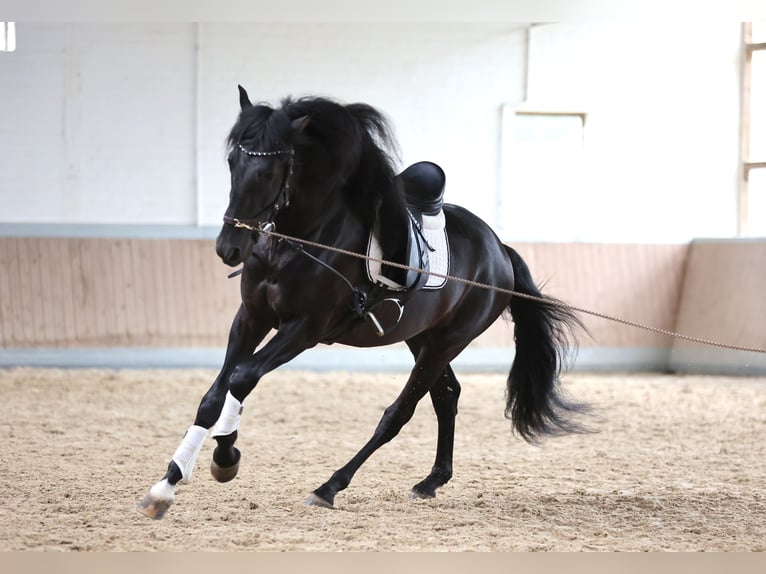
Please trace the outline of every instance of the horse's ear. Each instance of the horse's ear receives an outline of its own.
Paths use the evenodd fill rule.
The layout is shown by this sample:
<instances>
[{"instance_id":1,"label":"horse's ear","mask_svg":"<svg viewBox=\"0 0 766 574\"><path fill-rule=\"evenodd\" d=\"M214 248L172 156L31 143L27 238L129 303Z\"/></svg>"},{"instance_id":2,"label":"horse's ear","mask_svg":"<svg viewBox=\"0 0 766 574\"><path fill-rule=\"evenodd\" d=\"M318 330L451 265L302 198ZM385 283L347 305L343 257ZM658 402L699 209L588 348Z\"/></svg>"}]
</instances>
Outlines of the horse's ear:
<instances>
[{"instance_id":1,"label":"horse's ear","mask_svg":"<svg viewBox=\"0 0 766 574\"><path fill-rule=\"evenodd\" d=\"M310 116L307 115L297 118L291 122L292 129L297 133L301 133L306 127L310 121Z\"/></svg>"},{"instance_id":2,"label":"horse's ear","mask_svg":"<svg viewBox=\"0 0 766 574\"><path fill-rule=\"evenodd\" d=\"M250 101L247 93L245 89L240 85L238 85L241 110L244 110L248 108L252 107L252 103Z\"/></svg>"}]
</instances>

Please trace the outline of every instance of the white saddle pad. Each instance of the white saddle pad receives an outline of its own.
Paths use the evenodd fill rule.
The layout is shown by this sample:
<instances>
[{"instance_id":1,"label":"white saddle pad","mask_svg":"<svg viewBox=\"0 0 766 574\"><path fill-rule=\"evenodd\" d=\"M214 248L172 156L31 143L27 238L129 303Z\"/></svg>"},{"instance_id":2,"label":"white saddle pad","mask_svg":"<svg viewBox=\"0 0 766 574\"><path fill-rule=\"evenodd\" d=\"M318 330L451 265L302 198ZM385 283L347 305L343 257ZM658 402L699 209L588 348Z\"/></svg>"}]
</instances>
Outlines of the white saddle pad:
<instances>
[{"instance_id":1,"label":"white saddle pad","mask_svg":"<svg viewBox=\"0 0 766 574\"><path fill-rule=\"evenodd\" d=\"M443 211L438 214L437 216L423 216L423 234L428 244L434 251L428 251L429 267L428 271L444 275L449 274L450 258L449 247ZM367 269L369 278L374 282L382 282L388 285L392 282L380 274L381 262L367 259ZM368 256L377 259L382 259L382 252L377 236L372 232L368 244ZM433 290L440 289L446 282L445 278L429 274L428 279L423 288Z\"/></svg>"}]
</instances>

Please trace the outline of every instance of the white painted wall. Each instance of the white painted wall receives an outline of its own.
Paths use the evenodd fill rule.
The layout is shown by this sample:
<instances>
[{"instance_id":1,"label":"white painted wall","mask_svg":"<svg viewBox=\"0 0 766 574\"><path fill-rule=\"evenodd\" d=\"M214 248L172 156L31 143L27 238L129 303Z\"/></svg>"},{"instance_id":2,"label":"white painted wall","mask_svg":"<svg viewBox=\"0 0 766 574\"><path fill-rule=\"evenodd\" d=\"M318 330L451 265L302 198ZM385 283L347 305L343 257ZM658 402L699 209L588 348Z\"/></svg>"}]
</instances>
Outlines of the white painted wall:
<instances>
[{"instance_id":1,"label":"white painted wall","mask_svg":"<svg viewBox=\"0 0 766 574\"><path fill-rule=\"evenodd\" d=\"M707 23L684 26L675 21L671 23L549 25L531 28L529 99L520 109L531 111L575 111L587 114L584 151L580 174L550 189L541 189L537 172L514 179L514 156L524 155L512 145L513 133L505 132L504 221L508 237L520 239L576 241L683 241L702 236L728 236L736 234L736 199L739 159L740 89L740 26L736 23ZM553 162L548 168L554 174L558 168Z\"/></svg>"},{"instance_id":2,"label":"white painted wall","mask_svg":"<svg viewBox=\"0 0 766 574\"><path fill-rule=\"evenodd\" d=\"M17 25L17 51L0 54L0 222L101 223L194 223L195 213L194 25L182 24L76 24Z\"/></svg>"},{"instance_id":3,"label":"white painted wall","mask_svg":"<svg viewBox=\"0 0 766 574\"><path fill-rule=\"evenodd\" d=\"M240 25L218 24L203 26L201 42L202 49L201 120L203 196L202 216L204 224L217 224L226 206L228 180L220 144L235 120L238 109L237 83L244 84L253 100L277 103L283 96L324 95L348 102L364 101L384 111L394 123L400 146L403 166L425 158L443 165L448 175L448 201L468 205L488 221L494 221L498 171L499 109L508 100L518 101L522 94L525 62L525 30L514 25L415 24L298 24Z\"/></svg>"},{"instance_id":4,"label":"white painted wall","mask_svg":"<svg viewBox=\"0 0 766 574\"><path fill-rule=\"evenodd\" d=\"M442 164L448 174L447 200L473 209L509 240L684 241L692 237L734 234L739 110L739 26L737 22L688 27L654 25L631 28L608 25L549 25L532 28L528 92L526 30L510 24L300 24L18 24L16 52L0 55L0 222L101 223L138 223L218 226L227 198L228 184L222 143L237 114L237 83L245 85L254 99L274 102L286 94L320 93L348 101L365 101L386 111L397 129L404 164L426 158ZM583 181L569 189L539 190L533 181L514 181L511 128L501 120L525 101L526 110L574 109L588 114Z\"/></svg>"}]
</instances>

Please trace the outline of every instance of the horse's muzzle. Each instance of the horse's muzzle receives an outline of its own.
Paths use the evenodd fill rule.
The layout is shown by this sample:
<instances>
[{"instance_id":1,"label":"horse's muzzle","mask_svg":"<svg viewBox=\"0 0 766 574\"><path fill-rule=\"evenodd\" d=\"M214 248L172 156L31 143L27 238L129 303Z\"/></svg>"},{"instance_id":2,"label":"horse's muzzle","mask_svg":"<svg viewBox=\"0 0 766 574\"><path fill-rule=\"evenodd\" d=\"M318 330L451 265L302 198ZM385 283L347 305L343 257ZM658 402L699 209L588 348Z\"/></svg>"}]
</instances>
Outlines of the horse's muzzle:
<instances>
[{"instance_id":1,"label":"horse's muzzle","mask_svg":"<svg viewBox=\"0 0 766 574\"><path fill-rule=\"evenodd\" d=\"M252 247L252 242L251 233L244 229L236 229L230 226L225 225L216 239L216 253L226 265L233 267L238 265L246 259Z\"/></svg>"}]
</instances>

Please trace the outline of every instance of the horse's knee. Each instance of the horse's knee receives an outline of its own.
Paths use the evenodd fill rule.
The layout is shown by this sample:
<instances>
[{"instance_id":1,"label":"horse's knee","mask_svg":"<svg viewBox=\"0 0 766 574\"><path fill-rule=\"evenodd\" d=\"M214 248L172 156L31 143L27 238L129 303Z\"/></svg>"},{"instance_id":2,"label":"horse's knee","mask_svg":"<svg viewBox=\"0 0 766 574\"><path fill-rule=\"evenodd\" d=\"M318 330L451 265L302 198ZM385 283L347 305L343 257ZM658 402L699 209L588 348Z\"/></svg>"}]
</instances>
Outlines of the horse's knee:
<instances>
[{"instance_id":1,"label":"horse's knee","mask_svg":"<svg viewBox=\"0 0 766 574\"><path fill-rule=\"evenodd\" d=\"M223 407L226 395L209 393L202 398L195 420L195 424L203 427L209 429L215 424Z\"/></svg>"},{"instance_id":2,"label":"horse's knee","mask_svg":"<svg viewBox=\"0 0 766 574\"><path fill-rule=\"evenodd\" d=\"M240 365L235 367L228 381L228 390L239 402L243 402L258 382L258 377L248 369Z\"/></svg>"}]
</instances>

